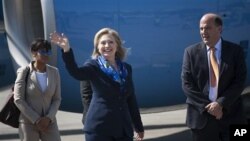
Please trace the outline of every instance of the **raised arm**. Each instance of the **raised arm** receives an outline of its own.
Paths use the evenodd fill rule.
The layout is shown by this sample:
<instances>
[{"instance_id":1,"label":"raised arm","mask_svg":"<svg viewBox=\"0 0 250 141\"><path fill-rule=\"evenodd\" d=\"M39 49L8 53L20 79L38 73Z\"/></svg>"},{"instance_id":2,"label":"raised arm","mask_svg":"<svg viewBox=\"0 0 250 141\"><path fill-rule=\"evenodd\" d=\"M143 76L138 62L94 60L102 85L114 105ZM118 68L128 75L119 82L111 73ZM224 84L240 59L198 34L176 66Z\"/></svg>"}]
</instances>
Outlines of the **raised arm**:
<instances>
[{"instance_id":1,"label":"raised arm","mask_svg":"<svg viewBox=\"0 0 250 141\"><path fill-rule=\"evenodd\" d=\"M70 47L68 38L62 33L61 33L54 32L50 34L51 43L52 43L61 48L63 51L62 57L65 64L65 66L67 70L70 74L73 77L78 80L87 80L91 79L93 73L92 69L90 65L85 65L79 68L75 60L74 56L73 51Z\"/></svg>"},{"instance_id":2,"label":"raised arm","mask_svg":"<svg viewBox=\"0 0 250 141\"><path fill-rule=\"evenodd\" d=\"M68 38L63 34L65 33L58 34L60 33L54 32L50 34L51 43L52 43L58 46L63 49L64 52L69 52L70 48L69 42Z\"/></svg>"}]
</instances>

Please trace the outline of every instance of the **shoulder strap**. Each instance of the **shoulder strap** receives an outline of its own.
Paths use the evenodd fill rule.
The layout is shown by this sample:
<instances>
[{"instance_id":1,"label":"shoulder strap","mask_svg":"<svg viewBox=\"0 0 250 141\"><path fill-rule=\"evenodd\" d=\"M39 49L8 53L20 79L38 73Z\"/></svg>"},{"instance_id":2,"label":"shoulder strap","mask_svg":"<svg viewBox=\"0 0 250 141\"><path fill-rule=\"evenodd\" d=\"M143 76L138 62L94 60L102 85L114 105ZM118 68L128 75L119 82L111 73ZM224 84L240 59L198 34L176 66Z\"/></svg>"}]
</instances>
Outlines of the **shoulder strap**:
<instances>
[{"instance_id":1,"label":"shoulder strap","mask_svg":"<svg viewBox=\"0 0 250 141\"><path fill-rule=\"evenodd\" d=\"M25 100L26 98L26 94L27 84L28 78L30 71L30 67L29 66L25 67L28 69L26 69L27 73L26 71L25 84Z\"/></svg>"},{"instance_id":2,"label":"shoulder strap","mask_svg":"<svg viewBox=\"0 0 250 141\"><path fill-rule=\"evenodd\" d=\"M26 68L27 73L26 71L25 84L25 92L26 94L26 89L28 77L29 75L30 67L28 65ZM11 90L12 90L13 93L14 89L14 87L13 85Z\"/></svg>"},{"instance_id":3,"label":"shoulder strap","mask_svg":"<svg viewBox=\"0 0 250 141\"><path fill-rule=\"evenodd\" d=\"M30 70L30 67L28 65L26 70L27 72L26 71L25 83L27 83L28 78Z\"/></svg>"}]
</instances>

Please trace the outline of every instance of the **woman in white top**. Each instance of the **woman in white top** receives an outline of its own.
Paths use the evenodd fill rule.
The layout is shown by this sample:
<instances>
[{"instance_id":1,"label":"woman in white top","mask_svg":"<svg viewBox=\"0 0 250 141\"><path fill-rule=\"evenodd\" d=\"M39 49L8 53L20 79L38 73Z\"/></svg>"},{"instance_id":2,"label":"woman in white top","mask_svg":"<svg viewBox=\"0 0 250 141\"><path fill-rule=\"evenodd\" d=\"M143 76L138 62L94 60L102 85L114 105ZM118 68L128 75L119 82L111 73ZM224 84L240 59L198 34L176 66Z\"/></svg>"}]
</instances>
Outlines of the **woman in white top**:
<instances>
[{"instance_id":1,"label":"woman in white top","mask_svg":"<svg viewBox=\"0 0 250 141\"><path fill-rule=\"evenodd\" d=\"M60 76L57 68L54 67L47 64L49 60L49 55L51 55L51 46L49 42L40 38L33 41L31 45L31 52L34 60L28 66L22 67L17 70L17 77L15 83L14 91L14 95L15 103L21 112L19 120L19 136L22 141L61 141L60 136L56 120L56 114L59 108L61 100ZM27 81L26 85L25 78L28 73Z\"/></svg>"}]
</instances>

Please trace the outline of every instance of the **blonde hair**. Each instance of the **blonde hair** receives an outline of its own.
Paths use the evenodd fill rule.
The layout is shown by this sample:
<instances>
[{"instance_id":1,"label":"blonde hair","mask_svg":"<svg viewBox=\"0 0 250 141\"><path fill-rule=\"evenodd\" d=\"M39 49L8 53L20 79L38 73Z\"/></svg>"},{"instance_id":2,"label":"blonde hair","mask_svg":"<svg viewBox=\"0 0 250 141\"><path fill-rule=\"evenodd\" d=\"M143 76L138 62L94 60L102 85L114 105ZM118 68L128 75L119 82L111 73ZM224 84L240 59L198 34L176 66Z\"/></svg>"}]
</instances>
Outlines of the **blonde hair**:
<instances>
[{"instance_id":1,"label":"blonde hair","mask_svg":"<svg viewBox=\"0 0 250 141\"><path fill-rule=\"evenodd\" d=\"M96 59L96 58L101 55L100 54L98 50L98 45L101 37L104 35L108 34L113 36L117 44L117 50L116 54L115 54L118 59L123 60L125 59L126 55L126 47L125 49L122 45L122 41L120 37L119 36L118 32L113 29L109 28L103 28L101 29L95 34L94 41L94 49L91 57L93 58L91 59Z\"/></svg>"}]
</instances>

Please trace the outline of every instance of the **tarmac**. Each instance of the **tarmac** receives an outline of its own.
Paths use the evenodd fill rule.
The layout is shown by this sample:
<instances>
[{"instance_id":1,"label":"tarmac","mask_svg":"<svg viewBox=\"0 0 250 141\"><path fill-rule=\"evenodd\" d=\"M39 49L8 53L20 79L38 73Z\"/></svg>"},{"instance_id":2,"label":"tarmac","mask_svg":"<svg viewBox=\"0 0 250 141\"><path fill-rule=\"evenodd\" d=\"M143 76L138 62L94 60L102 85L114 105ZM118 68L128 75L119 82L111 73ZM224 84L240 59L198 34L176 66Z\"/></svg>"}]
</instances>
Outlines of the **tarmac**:
<instances>
[{"instance_id":1,"label":"tarmac","mask_svg":"<svg viewBox=\"0 0 250 141\"><path fill-rule=\"evenodd\" d=\"M145 134L144 141L181 141L179 140L191 141L191 136L190 131L187 127L185 123L185 119L186 111L185 106L179 106L179 108L170 108L163 107L165 108L149 109L141 109L141 115L145 130ZM61 136L61 141L85 141L83 129L83 126L81 122L82 114L80 113L74 113L62 111L58 111L57 116L57 120ZM18 129L0 123L0 141L19 141ZM3 100L4 102L9 92L9 87L0 89L0 108L2 108Z\"/></svg>"}]
</instances>

